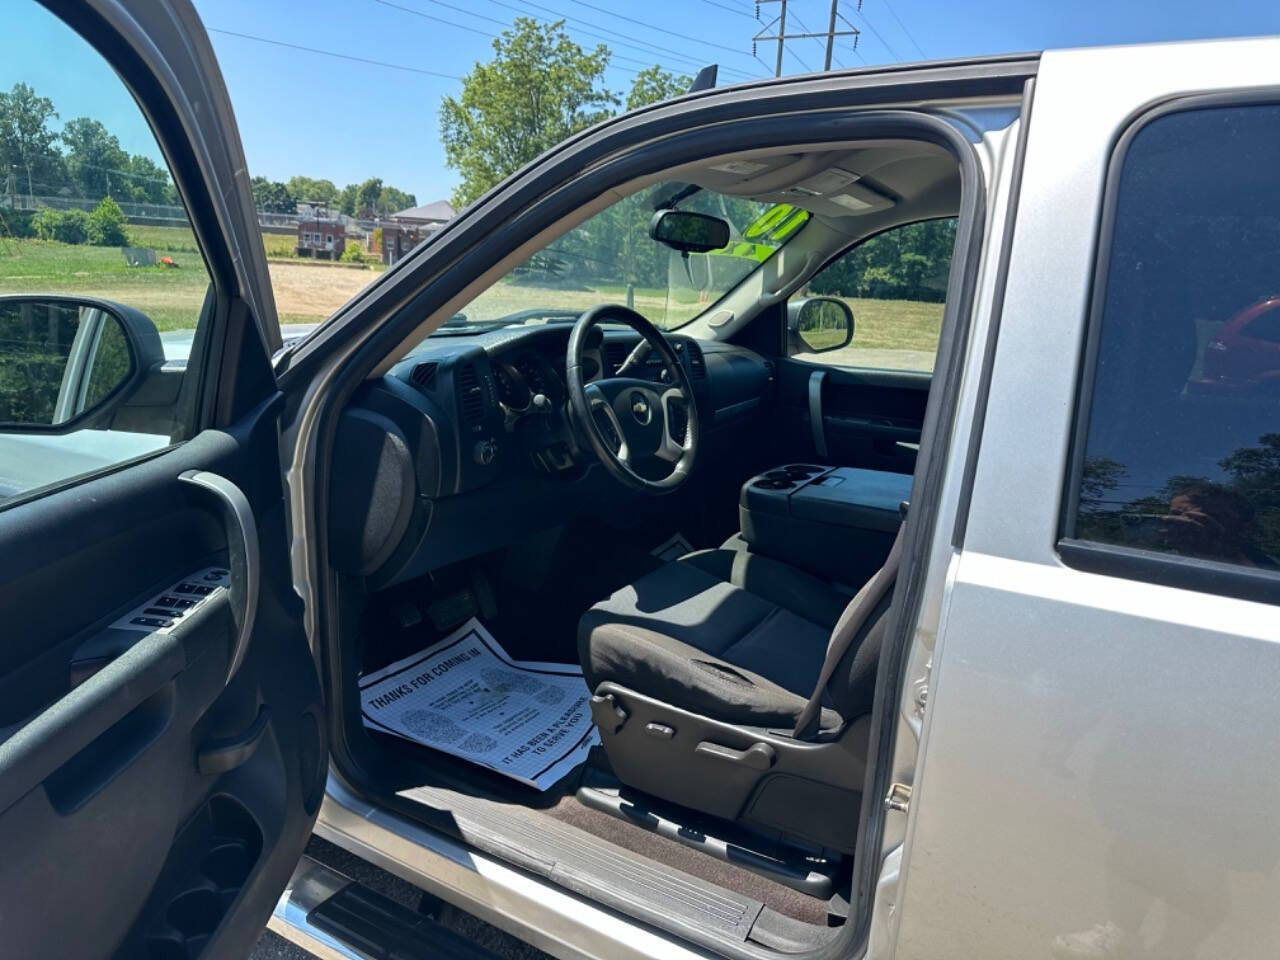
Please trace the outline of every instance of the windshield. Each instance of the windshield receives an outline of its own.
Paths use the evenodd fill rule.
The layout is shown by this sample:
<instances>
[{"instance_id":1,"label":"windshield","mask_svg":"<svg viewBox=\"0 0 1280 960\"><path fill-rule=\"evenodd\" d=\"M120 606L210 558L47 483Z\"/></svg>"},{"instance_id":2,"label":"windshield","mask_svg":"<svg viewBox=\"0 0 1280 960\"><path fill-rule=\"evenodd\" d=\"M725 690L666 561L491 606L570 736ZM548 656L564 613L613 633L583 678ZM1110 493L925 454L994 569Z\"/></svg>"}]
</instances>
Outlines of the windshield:
<instances>
[{"instance_id":1,"label":"windshield","mask_svg":"<svg viewBox=\"0 0 1280 960\"><path fill-rule=\"evenodd\" d=\"M571 321L588 308L607 302L627 303L660 328L669 331L688 323L717 302L800 231L809 213L787 204L772 205L704 190L684 183L664 182L644 189L598 213L528 259L474 299L436 333L448 335L479 324L523 324ZM684 255L652 240L647 232L655 210L674 205L678 208L718 216L730 224L730 243L720 250Z\"/></svg>"}]
</instances>

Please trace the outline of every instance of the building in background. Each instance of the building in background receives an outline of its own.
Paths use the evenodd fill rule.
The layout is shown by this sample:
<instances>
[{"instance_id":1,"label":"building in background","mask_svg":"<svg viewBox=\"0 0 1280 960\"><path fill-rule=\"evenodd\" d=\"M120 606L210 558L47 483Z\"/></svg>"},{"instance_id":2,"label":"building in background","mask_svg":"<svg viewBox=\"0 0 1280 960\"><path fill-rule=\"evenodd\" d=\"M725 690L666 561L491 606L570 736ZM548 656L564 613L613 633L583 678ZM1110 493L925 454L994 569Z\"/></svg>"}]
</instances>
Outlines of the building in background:
<instances>
[{"instance_id":1,"label":"building in background","mask_svg":"<svg viewBox=\"0 0 1280 960\"><path fill-rule=\"evenodd\" d=\"M377 223L381 229L382 247L380 252L384 263L390 266L455 216L454 208L446 201L442 200L400 211Z\"/></svg>"},{"instance_id":2,"label":"building in background","mask_svg":"<svg viewBox=\"0 0 1280 960\"><path fill-rule=\"evenodd\" d=\"M298 256L319 259L337 260L341 257L346 245L345 226L341 220L316 216L298 221L296 251Z\"/></svg>"}]
</instances>

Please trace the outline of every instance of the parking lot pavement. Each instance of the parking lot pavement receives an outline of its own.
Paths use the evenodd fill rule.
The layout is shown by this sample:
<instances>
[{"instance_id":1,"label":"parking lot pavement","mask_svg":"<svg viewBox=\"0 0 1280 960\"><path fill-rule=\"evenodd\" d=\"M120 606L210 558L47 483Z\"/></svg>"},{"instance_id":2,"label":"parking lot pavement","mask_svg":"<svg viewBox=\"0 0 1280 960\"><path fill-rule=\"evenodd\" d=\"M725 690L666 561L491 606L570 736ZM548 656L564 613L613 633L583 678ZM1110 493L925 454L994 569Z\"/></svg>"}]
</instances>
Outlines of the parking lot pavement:
<instances>
[{"instance_id":1,"label":"parking lot pavement","mask_svg":"<svg viewBox=\"0 0 1280 960\"><path fill-rule=\"evenodd\" d=\"M548 955L467 913L429 897L424 905L425 894L414 886L326 841L313 837L306 851L308 855L382 895L414 910L422 909L441 925L505 960L553 960ZM250 956L250 960L312 960L313 955L266 929Z\"/></svg>"}]
</instances>

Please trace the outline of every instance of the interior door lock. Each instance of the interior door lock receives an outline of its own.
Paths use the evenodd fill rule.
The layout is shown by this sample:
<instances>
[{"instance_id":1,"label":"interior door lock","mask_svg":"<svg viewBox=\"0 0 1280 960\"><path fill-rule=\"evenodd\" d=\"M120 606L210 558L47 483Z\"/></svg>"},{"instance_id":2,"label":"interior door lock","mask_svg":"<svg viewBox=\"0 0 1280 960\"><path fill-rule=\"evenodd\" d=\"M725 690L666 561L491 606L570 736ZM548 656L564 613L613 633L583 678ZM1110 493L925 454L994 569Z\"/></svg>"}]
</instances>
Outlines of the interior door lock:
<instances>
[{"instance_id":1,"label":"interior door lock","mask_svg":"<svg viewBox=\"0 0 1280 960\"><path fill-rule=\"evenodd\" d=\"M891 787L885 799L885 804L888 809L900 812L907 813L912 793L912 786L895 782Z\"/></svg>"}]
</instances>

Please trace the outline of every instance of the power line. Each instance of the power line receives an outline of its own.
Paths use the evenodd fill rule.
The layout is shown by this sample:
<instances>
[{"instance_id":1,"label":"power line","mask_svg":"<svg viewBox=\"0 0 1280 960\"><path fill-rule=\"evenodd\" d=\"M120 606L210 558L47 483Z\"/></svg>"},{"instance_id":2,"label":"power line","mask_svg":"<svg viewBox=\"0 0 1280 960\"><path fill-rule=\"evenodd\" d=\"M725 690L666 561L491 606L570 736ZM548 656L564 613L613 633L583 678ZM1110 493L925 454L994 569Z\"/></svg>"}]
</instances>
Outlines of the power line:
<instances>
[{"instance_id":1,"label":"power line","mask_svg":"<svg viewBox=\"0 0 1280 960\"><path fill-rule=\"evenodd\" d=\"M670 28L654 25L595 5L584 0L570 0L572 2L588 8L661 33L670 34ZM743 55L741 51L736 48L701 39L690 38L701 44L738 55Z\"/></svg>"},{"instance_id":2,"label":"power line","mask_svg":"<svg viewBox=\"0 0 1280 960\"><path fill-rule=\"evenodd\" d=\"M734 13L736 13L749 19L755 19L752 14L743 9L718 2L715 0L702 0L703 3Z\"/></svg>"},{"instance_id":3,"label":"power line","mask_svg":"<svg viewBox=\"0 0 1280 960\"><path fill-rule=\"evenodd\" d=\"M799 16L792 11L792 15L801 29L808 33L812 32L805 22L802 21ZM822 40L818 35L814 34L811 38L822 47L823 45ZM805 69L811 69L802 61L800 62L807 67ZM797 56L793 51L792 55Z\"/></svg>"},{"instance_id":4,"label":"power line","mask_svg":"<svg viewBox=\"0 0 1280 960\"><path fill-rule=\"evenodd\" d=\"M793 48L785 48L785 52L790 54L792 58L798 62L807 72L813 72L812 68L797 54ZM810 32L808 27L804 24L796 14L792 10L792 17L800 27L806 34Z\"/></svg>"},{"instance_id":5,"label":"power line","mask_svg":"<svg viewBox=\"0 0 1280 960\"><path fill-rule=\"evenodd\" d=\"M889 2L889 0L884 0L885 7L915 48L924 60L929 58L905 24L898 16Z\"/></svg>"},{"instance_id":6,"label":"power line","mask_svg":"<svg viewBox=\"0 0 1280 960\"><path fill-rule=\"evenodd\" d=\"M686 54L645 41L631 40L613 40L609 37L603 37L608 42L613 42L641 50L646 48L671 57L701 66L706 64L707 59ZM616 31L592 22L569 16L561 12L530 0L519 0L523 5L541 10L569 24L583 24L616 37L627 37ZM756 79L756 76L738 68L721 66L721 70L727 73L731 72L748 79ZM501 6L508 6L501 0L489 0ZM576 27L581 32L591 34Z\"/></svg>"},{"instance_id":7,"label":"power line","mask_svg":"<svg viewBox=\"0 0 1280 960\"><path fill-rule=\"evenodd\" d=\"M807 71L812 69L793 49L786 47L786 40L810 39L825 40L824 70L830 70L834 54L834 43L837 36L853 36L853 49L856 54L860 32L839 10L839 0L831 0L829 23L826 31L818 32L813 31L791 11L794 20L804 32L788 32L787 18L789 10L788 0L755 0L757 19L764 4L777 2L779 13L752 37L752 48L751 55L757 59L757 45L761 42L776 42L775 76L781 76L784 52L789 52ZM845 27L838 30L838 21Z\"/></svg>"},{"instance_id":8,"label":"power line","mask_svg":"<svg viewBox=\"0 0 1280 960\"><path fill-rule=\"evenodd\" d=\"M885 41L883 37L866 16L864 12L860 9L861 5L859 2L857 14L871 32L885 48L895 60L902 60L903 58Z\"/></svg>"},{"instance_id":9,"label":"power line","mask_svg":"<svg viewBox=\"0 0 1280 960\"><path fill-rule=\"evenodd\" d=\"M461 77L431 70L350 55L244 33L211 27L206 27L208 32L232 36L261 43L359 63L439 78L461 81Z\"/></svg>"},{"instance_id":10,"label":"power line","mask_svg":"<svg viewBox=\"0 0 1280 960\"><path fill-rule=\"evenodd\" d=\"M375 0L376 3L429 20L456 27L494 39L499 39L497 34L461 24L386 0ZM440 0L426 0L430 3L493 23L508 29L515 25L500 19L471 11ZM637 64L646 69L650 64L646 61L616 53L610 50L610 58ZM611 64L616 69L633 73L640 71Z\"/></svg>"},{"instance_id":11,"label":"power line","mask_svg":"<svg viewBox=\"0 0 1280 960\"><path fill-rule=\"evenodd\" d=\"M389 0L374 0L375 3L391 8L434 22L439 23L492 39L496 37L494 33L462 24L394 3Z\"/></svg>"}]
</instances>

